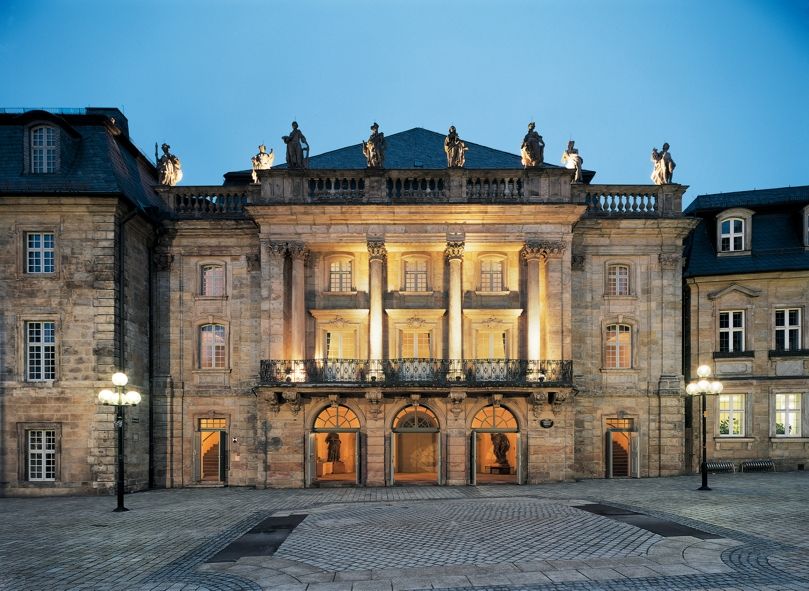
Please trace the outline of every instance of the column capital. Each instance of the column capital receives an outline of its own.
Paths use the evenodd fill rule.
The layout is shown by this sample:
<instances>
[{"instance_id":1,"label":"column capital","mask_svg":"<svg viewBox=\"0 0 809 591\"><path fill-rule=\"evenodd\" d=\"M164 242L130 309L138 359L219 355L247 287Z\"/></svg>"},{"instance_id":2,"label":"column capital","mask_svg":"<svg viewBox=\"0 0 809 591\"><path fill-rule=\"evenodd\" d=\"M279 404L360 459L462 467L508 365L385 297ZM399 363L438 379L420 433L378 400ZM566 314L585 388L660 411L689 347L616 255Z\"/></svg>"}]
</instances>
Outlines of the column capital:
<instances>
[{"instance_id":1,"label":"column capital","mask_svg":"<svg viewBox=\"0 0 809 591\"><path fill-rule=\"evenodd\" d=\"M275 257L282 257L286 254L287 250L287 246L285 242L274 241L266 238L263 238L260 240L262 248L266 250L270 256Z\"/></svg>"},{"instance_id":2,"label":"column capital","mask_svg":"<svg viewBox=\"0 0 809 591\"><path fill-rule=\"evenodd\" d=\"M287 242L286 245L286 249L290 255L293 260L305 260L309 255L309 251L304 242Z\"/></svg>"},{"instance_id":3,"label":"column capital","mask_svg":"<svg viewBox=\"0 0 809 591\"><path fill-rule=\"evenodd\" d=\"M562 256L566 248L566 244L562 241L527 241L521 251L521 255L525 261L539 259L543 260L552 257Z\"/></svg>"},{"instance_id":4,"label":"column capital","mask_svg":"<svg viewBox=\"0 0 809 591\"><path fill-rule=\"evenodd\" d=\"M682 259L681 255L677 253L662 253L658 256L661 267L665 269L677 269Z\"/></svg>"},{"instance_id":5,"label":"column capital","mask_svg":"<svg viewBox=\"0 0 809 591\"><path fill-rule=\"evenodd\" d=\"M445 255L448 260L455 260L453 259L462 260L463 258L465 245L465 241L448 241L445 251Z\"/></svg>"},{"instance_id":6,"label":"column capital","mask_svg":"<svg viewBox=\"0 0 809 591\"><path fill-rule=\"evenodd\" d=\"M369 256L369 260L372 261L378 260L384 262L386 259L387 251L385 246L385 242L381 240L368 240L367 245Z\"/></svg>"}]
</instances>

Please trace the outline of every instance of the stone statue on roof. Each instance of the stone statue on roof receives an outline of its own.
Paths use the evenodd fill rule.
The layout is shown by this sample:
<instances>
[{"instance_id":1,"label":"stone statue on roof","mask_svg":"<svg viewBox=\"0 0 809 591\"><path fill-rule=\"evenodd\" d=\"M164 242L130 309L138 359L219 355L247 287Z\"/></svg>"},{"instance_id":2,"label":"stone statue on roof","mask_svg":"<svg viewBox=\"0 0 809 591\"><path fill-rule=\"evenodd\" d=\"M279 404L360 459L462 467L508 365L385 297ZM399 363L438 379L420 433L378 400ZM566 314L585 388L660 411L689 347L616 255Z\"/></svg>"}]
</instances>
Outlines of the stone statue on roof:
<instances>
[{"instance_id":1,"label":"stone statue on roof","mask_svg":"<svg viewBox=\"0 0 809 591\"><path fill-rule=\"evenodd\" d=\"M579 150L574 147L574 140L570 140L566 149L563 153L561 160L562 164L564 164L567 169L574 169L574 176L573 183L582 183L582 168L583 160L579 154Z\"/></svg>"},{"instance_id":2,"label":"stone statue on roof","mask_svg":"<svg viewBox=\"0 0 809 591\"><path fill-rule=\"evenodd\" d=\"M651 158L653 165L653 171L651 175L651 180L657 185L669 184L672 183L674 169L676 165L669 152L669 144L664 142L662 151L658 152L657 147L653 148Z\"/></svg>"},{"instance_id":3,"label":"stone statue on roof","mask_svg":"<svg viewBox=\"0 0 809 591\"><path fill-rule=\"evenodd\" d=\"M464 142L460 139L454 126L450 126L448 135L445 137L444 148L447 158L447 164L448 168L460 168L464 167L465 161L465 153L468 149Z\"/></svg>"},{"instance_id":4,"label":"stone statue on roof","mask_svg":"<svg viewBox=\"0 0 809 591\"><path fill-rule=\"evenodd\" d=\"M384 168L384 162L386 146L386 141L383 133L378 132L379 126L375 121L371 127L371 133L367 142L362 141L362 149L367 161L368 168Z\"/></svg>"},{"instance_id":5,"label":"stone statue on roof","mask_svg":"<svg viewBox=\"0 0 809 591\"><path fill-rule=\"evenodd\" d=\"M167 143L163 143L162 146L163 155L157 161L158 178L161 185L170 186L176 186L182 179L183 175L180 160L177 156L170 153L170 147Z\"/></svg>"},{"instance_id":6,"label":"stone statue on roof","mask_svg":"<svg viewBox=\"0 0 809 591\"><path fill-rule=\"evenodd\" d=\"M267 170L271 169L274 162L274 156L273 150L272 148L268 154L266 151L266 146L262 143L258 148L259 152L251 158L252 168L252 179L254 183L258 183L258 179L257 170Z\"/></svg>"},{"instance_id":7,"label":"stone statue on roof","mask_svg":"<svg viewBox=\"0 0 809 591\"><path fill-rule=\"evenodd\" d=\"M524 138L521 147L522 163L525 168L531 168L539 166L544 162L544 150L545 144L540 134L535 131L535 122L530 122L528 126L528 131Z\"/></svg>"},{"instance_id":8,"label":"stone statue on roof","mask_svg":"<svg viewBox=\"0 0 809 591\"><path fill-rule=\"evenodd\" d=\"M309 146L305 137L299 129L297 122L293 121L291 134L281 137L286 145L286 161L289 169L304 169L308 167Z\"/></svg>"}]
</instances>

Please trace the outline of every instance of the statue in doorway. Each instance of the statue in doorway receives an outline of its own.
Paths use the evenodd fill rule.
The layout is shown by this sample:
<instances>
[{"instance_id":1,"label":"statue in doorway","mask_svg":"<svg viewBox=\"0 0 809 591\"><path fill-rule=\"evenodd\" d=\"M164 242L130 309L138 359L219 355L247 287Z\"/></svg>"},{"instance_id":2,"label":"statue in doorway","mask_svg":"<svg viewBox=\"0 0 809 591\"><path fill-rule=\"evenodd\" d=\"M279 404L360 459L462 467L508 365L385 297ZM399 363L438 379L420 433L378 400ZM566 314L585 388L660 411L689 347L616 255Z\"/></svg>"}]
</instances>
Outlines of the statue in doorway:
<instances>
[{"instance_id":1,"label":"statue in doorway","mask_svg":"<svg viewBox=\"0 0 809 591\"><path fill-rule=\"evenodd\" d=\"M510 443L507 436L503 433L491 433L491 441L493 446L493 450L497 460L497 462L500 466L509 467L509 461L507 457L507 454L510 448Z\"/></svg>"},{"instance_id":2,"label":"statue in doorway","mask_svg":"<svg viewBox=\"0 0 809 591\"><path fill-rule=\"evenodd\" d=\"M327 448L327 461L332 462L339 462L341 454L341 442L339 434L333 432L328 434L326 438Z\"/></svg>"}]
</instances>

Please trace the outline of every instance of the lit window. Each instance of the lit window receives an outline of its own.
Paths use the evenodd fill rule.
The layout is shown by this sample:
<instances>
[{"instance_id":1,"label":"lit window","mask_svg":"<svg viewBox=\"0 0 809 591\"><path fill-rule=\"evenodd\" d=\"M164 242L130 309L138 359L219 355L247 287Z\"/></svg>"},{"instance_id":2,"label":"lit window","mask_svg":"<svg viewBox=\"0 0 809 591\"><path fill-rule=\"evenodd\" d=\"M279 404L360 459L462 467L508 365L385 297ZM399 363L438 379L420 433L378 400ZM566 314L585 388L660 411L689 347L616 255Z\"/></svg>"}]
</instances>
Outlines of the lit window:
<instances>
[{"instance_id":1,"label":"lit window","mask_svg":"<svg viewBox=\"0 0 809 591\"><path fill-rule=\"evenodd\" d=\"M56 431L44 429L27 430L27 480L32 481L54 481L56 478Z\"/></svg>"},{"instance_id":2,"label":"lit window","mask_svg":"<svg viewBox=\"0 0 809 591\"><path fill-rule=\"evenodd\" d=\"M328 406L318 414L314 424L315 429L357 429L361 426L358 418L354 411L343 405L336 406Z\"/></svg>"},{"instance_id":3,"label":"lit window","mask_svg":"<svg viewBox=\"0 0 809 591\"><path fill-rule=\"evenodd\" d=\"M220 265L208 265L202 267L201 274L201 295L206 296L215 296L220 297L225 295L225 278L224 267Z\"/></svg>"},{"instance_id":4,"label":"lit window","mask_svg":"<svg viewBox=\"0 0 809 591\"><path fill-rule=\"evenodd\" d=\"M480 290L486 292L499 292L503 291L503 260L485 259L481 261L481 285Z\"/></svg>"},{"instance_id":5,"label":"lit window","mask_svg":"<svg viewBox=\"0 0 809 591\"><path fill-rule=\"evenodd\" d=\"M331 261L329 269L329 291L336 292L348 292L352 291L352 262L349 258Z\"/></svg>"},{"instance_id":6,"label":"lit window","mask_svg":"<svg viewBox=\"0 0 809 591\"><path fill-rule=\"evenodd\" d=\"M502 406L497 406L489 405L477 412L472 421L472 429L517 429L518 425L515 417L509 410Z\"/></svg>"},{"instance_id":7,"label":"lit window","mask_svg":"<svg viewBox=\"0 0 809 591\"><path fill-rule=\"evenodd\" d=\"M427 261L424 259L409 259L404 261L405 291L410 292L423 292L427 291Z\"/></svg>"},{"instance_id":8,"label":"lit window","mask_svg":"<svg viewBox=\"0 0 809 591\"><path fill-rule=\"evenodd\" d=\"M718 396L719 411L718 415L720 436L744 436L745 414L745 395L741 394L728 394Z\"/></svg>"},{"instance_id":9,"label":"lit window","mask_svg":"<svg viewBox=\"0 0 809 591\"><path fill-rule=\"evenodd\" d=\"M200 367L204 369L220 369L226 367L225 360L225 326L217 324L207 324L200 327Z\"/></svg>"},{"instance_id":10,"label":"lit window","mask_svg":"<svg viewBox=\"0 0 809 591\"><path fill-rule=\"evenodd\" d=\"M221 418L204 418L199 420L199 426L200 430L223 430L227 429L227 419Z\"/></svg>"},{"instance_id":11,"label":"lit window","mask_svg":"<svg viewBox=\"0 0 809 591\"><path fill-rule=\"evenodd\" d=\"M57 153L57 136L55 128L42 126L34 128L31 132L30 140L31 148L31 171L34 173L52 173L56 171Z\"/></svg>"},{"instance_id":12,"label":"lit window","mask_svg":"<svg viewBox=\"0 0 809 591\"><path fill-rule=\"evenodd\" d=\"M425 331L403 331L402 335L401 352L402 359L432 359L430 333Z\"/></svg>"},{"instance_id":13,"label":"lit window","mask_svg":"<svg viewBox=\"0 0 809 591\"><path fill-rule=\"evenodd\" d=\"M719 319L719 338L720 352L740 352L744 351L744 311L738 310L733 311L726 311L720 312Z\"/></svg>"},{"instance_id":14,"label":"lit window","mask_svg":"<svg viewBox=\"0 0 809 591\"><path fill-rule=\"evenodd\" d=\"M608 269L608 295L613 296L625 296L630 294L629 275L629 267L625 265L610 265Z\"/></svg>"},{"instance_id":15,"label":"lit window","mask_svg":"<svg viewBox=\"0 0 809 591\"><path fill-rule=\"evenodd\" d=\"M356 340L354 331L347 331L333 332L326 332L326 358L331 360L356 359Z\"/></svg>"},{"instance_id":16,"label":"lit window","mask_svg":"<svg viewBox=\"0 0 809 591\"><path fill-rule=\"evenodd\" d=\"M26 376L28 381L46 381L55 379L55 322L36 322L25 322L26 344Z\"/></svg>"},{"instance_id":17,"label":"lit window","mask_svg":"<svg viewBox=\"0 0 809 591\"><path fill-rule=\"evenodd\" d=\"M54 252L54 233L26 233L26 273L38 274L55 273Z\"/></svg>"},{"instance_id":18,"label":"lit window","mask_svg":"<svg viewBox=\"0 0 809 591\"><path fill-rule=\"evenodd\" d=\"M801 394L793 393L795 394L775 394L775 435L801 437Z\"/></svg>"},{"instance_id":19,"label":"lit window","mask_svg":"<svg viewBox=\"0 0 809 591\"><path fill-rule=\"evenodd\" d=\"M720 229L720 250L724 252L739 251L744 250L744 220L737 218L729 218L721 222Z\"/></svg>"},{"instance_id":20,"label":"lit window","mask_svg":"<svg viewBox=\"0 0 809 591\"><path fill-rule=\"evenodd\" d=\"M503 360L507 359L507 346L506 348L507 334L503 331L478 331L477 336L477 359L482 360Z\"/></svg>"},{"instance_id":21,"label":"lit window","mask_svg":"<svg viewBox=\"0 0 809 591\"><path fill-rule=\"evenodd\" d=\"M790 308L788 309L775 309L775 349L780 351L797 350L801 348L800 308Z\"/></svg>"},{"instance_id":22,"label":"lit window","mask_svg":"<svg viewBox=\"0 0 809 591\"><path fill-rule=\"evenodd\" d=\"M623 324L613 324L606 327L605 366L608 368L631 368L631 326Z\"/></svg>"}]
</instances>

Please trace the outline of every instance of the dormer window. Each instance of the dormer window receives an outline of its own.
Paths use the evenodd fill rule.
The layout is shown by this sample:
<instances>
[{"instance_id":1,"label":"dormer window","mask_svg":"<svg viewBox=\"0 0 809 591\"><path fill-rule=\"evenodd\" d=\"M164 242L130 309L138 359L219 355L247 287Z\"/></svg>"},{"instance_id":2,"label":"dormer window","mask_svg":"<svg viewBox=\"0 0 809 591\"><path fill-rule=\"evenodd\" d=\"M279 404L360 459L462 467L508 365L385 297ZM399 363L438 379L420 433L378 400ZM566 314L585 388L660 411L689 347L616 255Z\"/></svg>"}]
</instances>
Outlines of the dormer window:
<instances>
[{"instance_id":1,"label":"dormer window","mask_svg":"<svg viewBox=\"0 0 809 591\"><path fill-rule=\"evenodd\" d=\"M809 206L805 206L802 211L802 226L803 242L805 247L809 248Z\"/></svg>"},{"instance_id":2,"label":"dormer window","mask_svg":"<svg viewBox=\"0 0 809 591\"><path fill-rule=\"evenodd\" d=\"M723 252L744 250L744 220L736 218L731 218L721 222L720 250Z\"/></svg>"},{"instance_id":3,"label":"dormer window","mask_svg":"<svg viewBox=\"0 0 809 591\"><path fill-rule=\"evenodd\" d=\"M751 249L751 228L753 211L741 208L734 208L736 209L726 210L717 216L717 251L720 255L724 253L749 253Z\"/></svg>"},{"instance_id":4,"label":"dormer window","mask_svg":"<svg viewBox=\"0 0 809 591\"><path fill-rule=\"evenodd\" d=\"M56 128L49 126L38 126L30 130L31 168L31 172L36 174L45 173L53 173L57 171L58 153L57 132Z\"/></svg>"}]
</instances>

